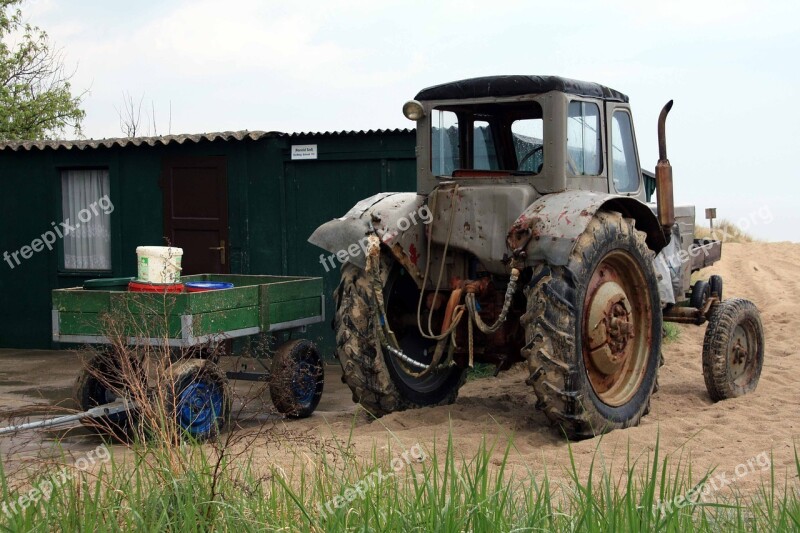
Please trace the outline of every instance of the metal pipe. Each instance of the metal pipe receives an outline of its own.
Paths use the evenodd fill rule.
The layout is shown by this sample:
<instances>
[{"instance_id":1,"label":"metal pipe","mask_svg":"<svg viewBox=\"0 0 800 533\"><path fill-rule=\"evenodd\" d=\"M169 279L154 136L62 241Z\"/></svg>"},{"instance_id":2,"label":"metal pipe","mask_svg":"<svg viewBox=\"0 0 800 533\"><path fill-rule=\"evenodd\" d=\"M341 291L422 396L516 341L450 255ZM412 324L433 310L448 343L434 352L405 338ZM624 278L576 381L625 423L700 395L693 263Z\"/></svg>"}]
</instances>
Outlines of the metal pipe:
<instances>
[{"instance_id":1,"label":"metal pipe","mask_svg":"<svg viewBox=\"0 0 800 533\"><path fill-rule=\"evenodd\" d=\"M663 107L658 120L658 131L659 159L655 168L658 218L664 234L669 238L675 221L672 168L667 157L665 126L667 116L673 105L673 101L671 100Z\"/></svg>"},{"instance_id":2,"label":"metal pipe","mask_svg":"<svg viewBox=\"0 0 800 533\"><path fill-rule=\"evenodd\" d=\"M25 423L17 425L0 428L0 435L2 435L30 429L38 429L67 424L81 420L85 418L98 418L126 411L133 408L133 403L123 399L93 408L81 413Z\"/></svg>"}]
</instances>

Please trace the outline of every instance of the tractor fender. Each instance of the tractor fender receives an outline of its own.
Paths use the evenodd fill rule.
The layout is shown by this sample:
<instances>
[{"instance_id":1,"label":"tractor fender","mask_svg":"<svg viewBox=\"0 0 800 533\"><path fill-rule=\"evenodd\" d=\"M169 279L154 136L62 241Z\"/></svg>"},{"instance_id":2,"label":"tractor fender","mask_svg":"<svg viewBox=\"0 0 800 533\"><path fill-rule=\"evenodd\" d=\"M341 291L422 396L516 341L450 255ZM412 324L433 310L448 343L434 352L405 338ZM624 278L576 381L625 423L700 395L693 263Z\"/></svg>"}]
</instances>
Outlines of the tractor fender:
<instances>
[{"instance_id":1,"label":"tractor fender","mask_svg":"<svg viewBox=\"0 0 800 533\"><path fill-rule=\"evenodd\" d=\"M397 260L414 276L421 279L421 274L418 266L425 249L425 227L434 219L428 207L425 196L414 193L380 193L359 202L342 217L327 222L318 227L307 241L331 253L327 262L338 261L339 264L349 262L363 269L366 265L367 237L372 234L376 235ZM325 258L323 253L320 262L324 264Z\"/></svg>"},{"instance_id":2,"label":"tractor fender","mask_svg":"<svg viewBox=\"0 0 800 533\"><path fill-rule=\"evenodd\" d=\"M635 198L581 190L570 190L546 195L533 202L517 219L507 234L507 244L513 256L525 260L526 266L543 261L553 265L566 265L580 235L584 232L592 218L600 210L615 211L635 220L637 229L647 234L646 243L657 254L667 243L657 218L648 206Z\"/></svg>"}]
</instances>

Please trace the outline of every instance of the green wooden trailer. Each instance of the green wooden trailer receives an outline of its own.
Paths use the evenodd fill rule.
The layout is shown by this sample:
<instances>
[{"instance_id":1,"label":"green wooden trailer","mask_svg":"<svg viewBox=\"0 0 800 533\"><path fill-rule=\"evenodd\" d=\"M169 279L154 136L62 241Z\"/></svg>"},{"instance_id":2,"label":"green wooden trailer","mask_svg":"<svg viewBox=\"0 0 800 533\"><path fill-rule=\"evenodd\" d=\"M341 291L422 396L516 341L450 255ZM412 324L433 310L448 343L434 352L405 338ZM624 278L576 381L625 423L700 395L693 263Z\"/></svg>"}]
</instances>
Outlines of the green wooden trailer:
<instances>
[{"instance_id":1,"label":"green wooden trailer","mask_svg":"<svg viewBox=\"0 0 800 533\"><path fill-rule=\"evenodd\" d=\"M135 346L148 346L166 350L174 360L169 369L168 391L163 395L172 399L168 407L179 428L192 437L200 440L213 436L225 422L231 410L231 394L227 379L238 379L268 382L273 405L288 417L308 417L318 405L324 382L322 358L313 342L305 339L294 339L284 342L269 355L269 366L256 354L262 370L222 372L209 354L227 340L255 335L272 335L276 339L284 337L283 332L304 332L307 325L325 321L325 305L322 279L314 277L202 274L182 277L181 282L224 282L233 284L232 288L202 292L160 293L129 292L125 285L97 290L83 287L52 290L53 340L61 343L107 345L109 349L101 350L89 361L76 382L76 399L84 411L98 412L98 407L108 406L105 416L88 418L91 426L118 437L129 437L138 424L138 410L129 395L130 384L122 377L123 368L140 365Z\"/></svg>"}]
</instances>

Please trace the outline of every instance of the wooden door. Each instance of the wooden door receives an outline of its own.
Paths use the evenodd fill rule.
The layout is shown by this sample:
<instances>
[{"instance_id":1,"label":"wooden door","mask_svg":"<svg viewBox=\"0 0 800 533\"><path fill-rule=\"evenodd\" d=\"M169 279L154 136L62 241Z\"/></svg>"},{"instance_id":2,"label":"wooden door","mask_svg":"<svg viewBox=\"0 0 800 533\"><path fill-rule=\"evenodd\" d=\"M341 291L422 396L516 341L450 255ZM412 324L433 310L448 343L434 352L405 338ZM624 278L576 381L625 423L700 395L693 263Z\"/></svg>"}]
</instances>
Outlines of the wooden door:
<instances>
[{"instance_id":1,"label":"wooden door","mask_svg":"<svg viewBox=\"0 0 800 533\"><path fill-rule=\"evenodd\" d=\"M224 157L165 158L163 165L162 183L164 195L164 235L170 245L182 248L184 252L182 262L184 275L207 273L229 273L228 204L226 162Z\"/></svg>"}]
</instances>

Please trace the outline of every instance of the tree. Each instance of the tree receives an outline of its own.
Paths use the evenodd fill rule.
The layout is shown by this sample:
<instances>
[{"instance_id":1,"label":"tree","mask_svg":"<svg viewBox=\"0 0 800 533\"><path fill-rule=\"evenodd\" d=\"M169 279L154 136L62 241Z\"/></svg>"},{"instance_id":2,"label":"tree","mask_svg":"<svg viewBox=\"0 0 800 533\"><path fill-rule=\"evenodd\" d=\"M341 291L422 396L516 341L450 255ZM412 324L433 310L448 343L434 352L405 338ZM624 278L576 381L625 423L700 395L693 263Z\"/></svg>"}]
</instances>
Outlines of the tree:
<instances>
[{"instance_id":1,"label":"tree","mask_svg":"<svg viewBox=\"0 0 800 533\"><path fill-rule=\"evenodd\" d=\"M74 97L70 81L74 73L65 70L61 51L53 48L45 31L28 23L23 22L21 10L16 6L23 0L0 0L0 140L39 140L52 138L70 129L79 136L81 122L86 113L80 108L85 92Z\"/></svg>"}]
</instances>

